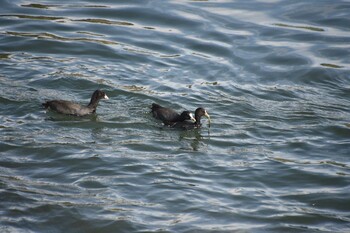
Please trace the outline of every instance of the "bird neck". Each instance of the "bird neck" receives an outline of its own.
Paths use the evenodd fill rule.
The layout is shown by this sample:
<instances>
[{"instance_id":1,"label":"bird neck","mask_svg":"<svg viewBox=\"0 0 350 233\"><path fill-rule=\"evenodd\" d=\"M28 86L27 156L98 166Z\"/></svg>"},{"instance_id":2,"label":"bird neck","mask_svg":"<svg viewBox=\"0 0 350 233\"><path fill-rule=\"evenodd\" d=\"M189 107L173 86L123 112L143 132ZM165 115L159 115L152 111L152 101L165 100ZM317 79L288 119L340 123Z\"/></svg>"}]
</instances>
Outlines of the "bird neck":
<instances>
[{"instance_id":1,"label":"bird neck","mask_svg":"<svg viewBox=\"0 0 350 233\"><path fill-rule=\"evenodd\" d=\"M99 99L93 96L92 97L90 101L90 102L87 107L94 109L96 109L99 102Z\"/></svg>"},{"instance_id":2,"label":"bird neck","mask_svg":"<svg viewBox=\"0 0 350 233\"><path fill-rule=\"evenodd\" d=\"M195 120L196 120L194 124L196 125L200 125L201 123L200 124L201 116L195 115Z\"/></svg>"}]
</instances>

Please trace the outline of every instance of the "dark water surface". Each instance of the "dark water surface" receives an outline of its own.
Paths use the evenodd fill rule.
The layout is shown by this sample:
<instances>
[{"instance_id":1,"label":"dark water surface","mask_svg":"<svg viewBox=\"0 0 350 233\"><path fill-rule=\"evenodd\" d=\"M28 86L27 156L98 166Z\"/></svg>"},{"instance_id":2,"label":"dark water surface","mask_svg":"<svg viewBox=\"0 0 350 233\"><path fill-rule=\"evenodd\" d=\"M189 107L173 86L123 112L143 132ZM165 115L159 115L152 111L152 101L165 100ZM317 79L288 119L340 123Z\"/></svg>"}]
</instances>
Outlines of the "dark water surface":
<instances>
[{"instance_id":1,"label":"dark water surface","mask_svg":"<svg viewBox=\"0 0 350 233\"><path fill-rule=\"evenodd\" d=\"M0 232L350 232L350 1L330 0L291 1L283 0L228 1L224 0L122 1L51 1L1 0L0 16ZM212 118L211 128L204 120L202 129L187 131L166 129L150 116L149 107L154 102L180 110L187 109L193 111L199 106L205 106ZM67 99L86 104L96 88L104 90L111 100L101 101L96 115L80 118L45 112L39 104L48 99Z\"/></svg>"}]
</instances>

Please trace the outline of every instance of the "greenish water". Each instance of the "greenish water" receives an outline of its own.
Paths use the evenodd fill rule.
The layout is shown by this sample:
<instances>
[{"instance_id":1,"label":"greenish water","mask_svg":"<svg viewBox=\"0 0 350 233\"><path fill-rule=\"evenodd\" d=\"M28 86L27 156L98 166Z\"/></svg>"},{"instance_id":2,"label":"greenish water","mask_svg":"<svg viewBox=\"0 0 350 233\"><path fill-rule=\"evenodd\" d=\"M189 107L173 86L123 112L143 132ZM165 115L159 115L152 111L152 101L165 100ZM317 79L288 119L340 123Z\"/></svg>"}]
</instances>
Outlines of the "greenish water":
<instances>
[{"instance_id":1,"label":"greenish water","mask_svg":"<svg viewBox=\"0 0 350 233\"><path fill-rule=\"evenodd\" d=\"M0 232L350 232L350 161L350 1L289 1L283 0L225 1L48 1L4 0L0 12ZM166 129L148 113L153 102L180 110L194 110L200 106L205 107L212 118L211 128L205 120L201 129L186 131ZM87 104L93 90L103 89L111 99L100 102L96 115L80 118L45 112L40 103L50 99L65 99Z\"/></svg>"}]
</instances>

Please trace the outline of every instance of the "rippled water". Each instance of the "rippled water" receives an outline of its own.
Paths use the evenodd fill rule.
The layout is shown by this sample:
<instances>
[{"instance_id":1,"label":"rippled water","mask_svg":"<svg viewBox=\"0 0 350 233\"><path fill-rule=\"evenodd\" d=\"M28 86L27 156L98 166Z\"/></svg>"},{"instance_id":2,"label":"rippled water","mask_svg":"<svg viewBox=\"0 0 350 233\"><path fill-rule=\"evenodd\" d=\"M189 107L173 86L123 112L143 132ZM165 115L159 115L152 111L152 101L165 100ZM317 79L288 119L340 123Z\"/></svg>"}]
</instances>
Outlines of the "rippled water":
<instances>
[{"instance_id":1,"label":"rippled water","mask_svg":"<svg viewBox=\"0 0 350 233\"><path fill-rule=\"evenodd\" d=\"M349 232L350 228L350 146L350 1L289 1L285 0L225 1L186 0L174 1L48 1L4 0L0 9L0 210L0 232L273 232ZM204 120L202 129L187 131L166 129L149 115L149 106L154 102L180 110L187 109L193 111L199 106L204 106L212 117L211 128ZM67 99L86 104L96 88L104 90L111 100L100 102L96 115L80 118L45 112L39 104L48 99Z\"/></svg>"}]
</instances>

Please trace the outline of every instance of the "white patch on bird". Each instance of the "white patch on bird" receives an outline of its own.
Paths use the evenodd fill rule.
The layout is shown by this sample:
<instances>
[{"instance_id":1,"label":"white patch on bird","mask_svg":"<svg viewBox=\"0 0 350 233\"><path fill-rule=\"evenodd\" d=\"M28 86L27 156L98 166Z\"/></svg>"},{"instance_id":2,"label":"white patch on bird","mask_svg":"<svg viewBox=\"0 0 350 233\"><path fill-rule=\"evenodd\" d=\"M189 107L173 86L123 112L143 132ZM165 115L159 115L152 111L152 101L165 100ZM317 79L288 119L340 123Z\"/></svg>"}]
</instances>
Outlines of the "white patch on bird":
<instances>
[{"instance_id":1,"label":"white patch on bird","mask_svg":"<svg viewBox=\"0 0 350 233\"><path fill-rule=\"evenodd\" d=\"M191 113L189 113L190 118L194 123L196 121L193 114Z\"/></svg>"}]
</instances>

